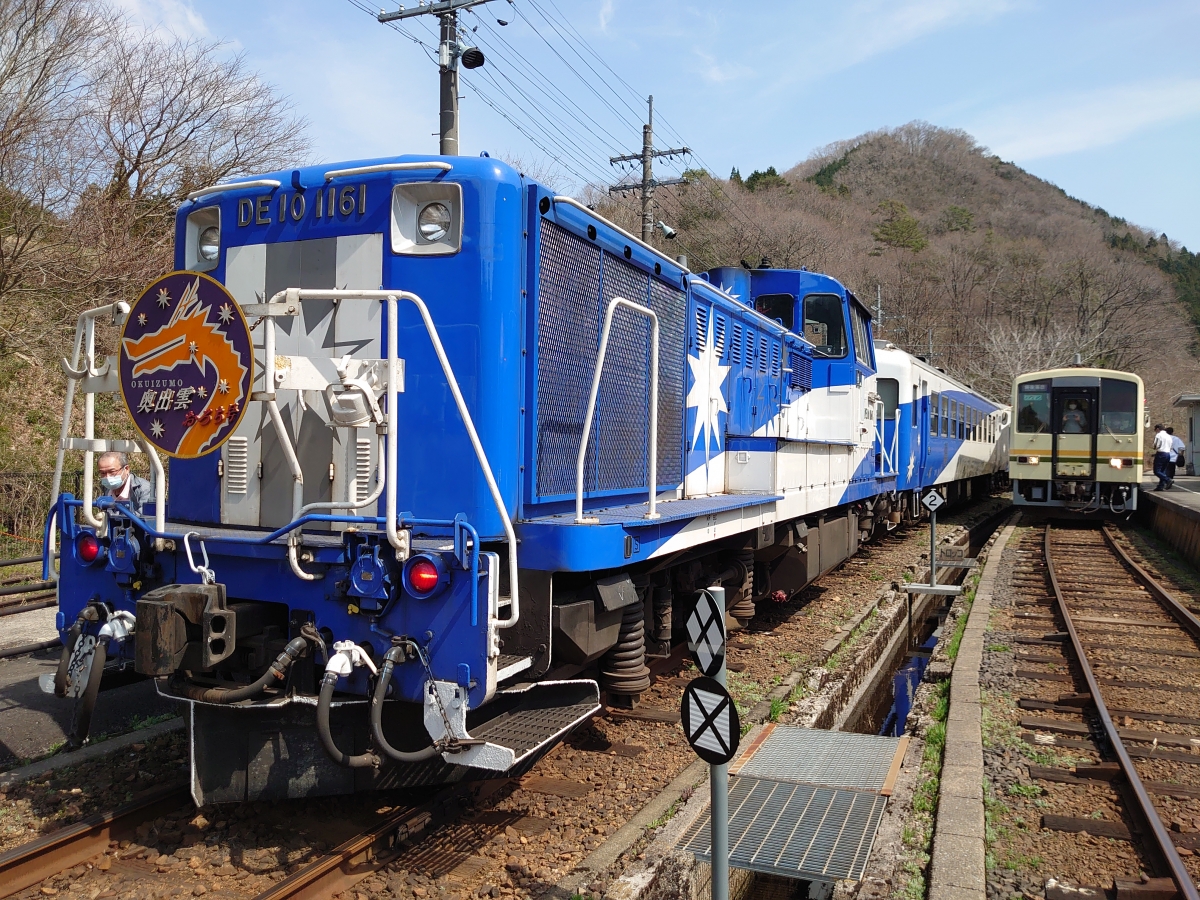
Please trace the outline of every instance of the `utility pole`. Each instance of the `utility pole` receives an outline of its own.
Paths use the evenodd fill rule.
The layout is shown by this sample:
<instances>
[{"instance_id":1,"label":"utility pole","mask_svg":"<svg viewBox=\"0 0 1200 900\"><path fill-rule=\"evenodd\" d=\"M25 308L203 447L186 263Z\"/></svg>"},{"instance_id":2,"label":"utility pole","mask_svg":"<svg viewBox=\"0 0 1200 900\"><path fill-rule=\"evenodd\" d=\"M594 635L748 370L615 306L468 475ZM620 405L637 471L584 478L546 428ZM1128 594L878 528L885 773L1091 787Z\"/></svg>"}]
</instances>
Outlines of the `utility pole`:
<instances>
[{"instance_id":1,"label":"utility pole","mask_svg":"<svg viewBox=\"0 0 1200 900\"><path fill-rule=\"evenodd\" d=\"M622 194L638 190L641 194L642 229L642 241L650 243L654 225L654 212L653 195L655 187L687 183L687 179L681 178L658 181L654 180L652 170L654 159L688 154L691 150L686 147L663 150L653 150L653 99L652 94L648 99L649 112L647 124L643 126L643 146L640 154L631 154L610 158L610 165L617 165L628 162L639 162L641 166L642 176L640 185L617 185L609 188L609 194Z\"/></svg>"},{"instance_id":2,"label":"utility pole","mask_svg":"<svg viewBox=\"0 0 1200 900\"><path fill-rule=\"evenodd\" d=\"M876 326L881 330L883 325L883 311L881 295L881 285L877 284L877 300L874 309Z\"/></svg>"},{"instance_id":3,"label":"utility pole","mask_svg":"<svg viewBox=\"0 0 1200 900\"><path fill-rule=\"evenodd\" d=\"M440 78L440 155L459 155L458 119L458 78L460 57L465 68L474 69L484 64L484 56L478 48L462 46L458 38L457 12L490 1L486 0L439 0L407 10L402 6L395 12L380 12L376 19L383 24L422 15L437 15L440 20L439 66Z\"/></svg>"}]
</instances>

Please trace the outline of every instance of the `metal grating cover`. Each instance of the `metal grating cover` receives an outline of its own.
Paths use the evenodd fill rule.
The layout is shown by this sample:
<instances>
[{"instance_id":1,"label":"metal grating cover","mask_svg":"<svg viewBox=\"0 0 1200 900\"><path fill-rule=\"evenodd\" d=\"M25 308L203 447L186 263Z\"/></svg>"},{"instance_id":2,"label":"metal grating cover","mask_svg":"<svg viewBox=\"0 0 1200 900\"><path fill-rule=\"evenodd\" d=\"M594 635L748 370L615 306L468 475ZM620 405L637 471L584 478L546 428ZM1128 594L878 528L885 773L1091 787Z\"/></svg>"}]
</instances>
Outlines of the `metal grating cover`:
<instances>
[{"instance_id":1,"label":"metal grating cover","mask_svg":"<svg viewBox=\"0 0 1200 900\"><path fill-rule=\"evenodd\" d=\"M884 790L901 742L900 738L782 726L776 726L758 748L751 747L735 765L735 772L740 775L827 786L880 792Z\"/></svg>"},{"instance_id":2,"label":"metal grating cover","mask_svg":"<svg viewBox=\"0 0 1200 900\"><path fill-rule=\"evenodd\" d=\"M730 866L785 877L822 881L861 879L888 798L872 791L857 791L739 776L731 777L729 797ZM706 861L711 861L710 818L707 812L688 829L680 843L685 850Z\"/></svg>"}]
</instances>

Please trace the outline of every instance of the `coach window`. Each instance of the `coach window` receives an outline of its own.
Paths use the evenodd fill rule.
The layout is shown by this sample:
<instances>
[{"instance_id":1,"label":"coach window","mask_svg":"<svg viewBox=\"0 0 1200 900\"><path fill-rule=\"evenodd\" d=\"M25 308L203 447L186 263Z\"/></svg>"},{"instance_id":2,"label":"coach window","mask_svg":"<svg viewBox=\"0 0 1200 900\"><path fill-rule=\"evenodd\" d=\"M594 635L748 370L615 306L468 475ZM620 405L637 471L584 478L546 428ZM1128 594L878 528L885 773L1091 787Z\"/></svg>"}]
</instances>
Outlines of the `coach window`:
<instances>
[{"instance_id":1,"label":"coach window","mask_svg":"<svg viewBox=\"0 0 1200 900\"><path fill-rule=\"evenodd\" d=\"M951 399L949 405L949 436L953 439L957 439L961 437L959 421L959 406L958 401Z\"/></svg>"},{"instance_id":2,"label":"coach window","mask_svg":"<svg viewBox=\"0 0 1200 900\"><path fill-rule=\"evenodd\" d=\"M789 294L765 294L755 298L755 309L761 314L768 318L779 322L790 331L794 331L794 319L795 297Z\"/></svg>"},{"instance_id":3,"label":"coach window","mask_svg":"<svg viewBox=\"0 0 1200 900\"><path fill-rule=\"evenodd\" d=\"M846 329L844 324L842 299L836 295L822 294L811 294L804 298L804 329L803 336L815 345L813 352L827 358L841 358L847 355Z\"/></svg>"},{"instance_id":4,"label":"coach window","mask_svg":"<svg viewBox=\"0 0 1200 900\"><path fill-rule=\"evenodd\" d=\"M1111 434L1136 434L1137 417L1136 413L1137 399L1137 387L1135 383L1111 378L1101 378L1100 405L1100 422L1101 428Z\"/></svg>"},{"instance_id":5,"label":"coach window","mask_svg":"<svg viewBox=\"0 0 1200 900\"><path fill-rule=\"evenodd\" d=\"M929 396L929 410L930 432L931 436L937 436L939 432L939 394L933 391Z\"/></svg>"},{"instance_id":6,"label":"coach window","mask_svg":"<svg viewBox=\"0 0 1200 900\"><path fill-rule=\"evenodd\" d=\"M899 381L891 378L877 378L877 390L884 405L884 412L885 418L894 419L899 401Z\"/></svg>"},{"instance_id":7,"label":"coach window","mask_svg":"<svg viewBox=\"0 0 1200 900\"><path fill-rule=\"evenodd\" d=\"M1017 432L1034 434L1047 432L1050 415L1050 398L1049 385L1045 383L1025 383L1018 387L1018 397Z\"/></svg>"},{"instance_id":8,"label":"coach window","mask_svg":"<svg viewBox=\"0 0 1200 900\"><path fill-rule=\"evenodd\" d=\"M941 396L941 437L949 437L950 409L950 401L946 396Z\"/></svg>"}]
</instances>

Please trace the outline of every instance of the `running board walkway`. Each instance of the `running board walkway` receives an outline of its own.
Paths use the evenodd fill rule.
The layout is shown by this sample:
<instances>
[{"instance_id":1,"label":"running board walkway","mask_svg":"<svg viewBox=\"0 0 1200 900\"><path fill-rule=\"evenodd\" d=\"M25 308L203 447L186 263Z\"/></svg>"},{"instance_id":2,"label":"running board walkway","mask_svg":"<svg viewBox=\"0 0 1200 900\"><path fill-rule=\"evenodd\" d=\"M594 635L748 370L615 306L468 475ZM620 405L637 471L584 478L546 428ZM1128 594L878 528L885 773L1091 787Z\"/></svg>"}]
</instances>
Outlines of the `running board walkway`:
<instances>
[{"instance_id":1,"label":"running board walkway","mask_svg":"<svg viewBox=\"0 0 1200 900\"><path fill-rule=\"evenodd\" d=\"M730 867L788 878L822 882L862 878L877 830L907 747L908 737L894 738L768 724L730 769L729 822ZM707 811L685 833L679 845L700 859L711 861L710 819Z\"/></svg>"}]
</instances>

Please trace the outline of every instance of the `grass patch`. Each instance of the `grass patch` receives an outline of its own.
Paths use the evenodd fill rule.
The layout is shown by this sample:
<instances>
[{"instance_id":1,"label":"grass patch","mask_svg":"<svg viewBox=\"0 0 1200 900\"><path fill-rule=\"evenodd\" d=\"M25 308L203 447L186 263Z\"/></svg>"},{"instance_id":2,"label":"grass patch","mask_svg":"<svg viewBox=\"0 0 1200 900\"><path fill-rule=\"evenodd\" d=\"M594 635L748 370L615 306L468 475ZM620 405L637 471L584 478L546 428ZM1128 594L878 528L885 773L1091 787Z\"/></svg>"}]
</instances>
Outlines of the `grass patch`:
<instances>
[{"instance_id":1,"label":"grass patch","mask_svg":"<svg viewBox=\"0 0 1200 900\"><path fill-rule=\"evenodd\" d=\"M1008 791L1009 794L1025 798L1035 798L1041 796L1042 790L1038 785L1030 785L1014 784L1009 786Z\"/></svg>"},{"instance_id":2,"label":"grass patch","mask_svg":"<svg viewBox=\"0 0 1200 900\"><path fill-rule=\"evenodd\" d=\"M783 700L779 698L772 698L770 707L769 718L770 722L777 722L787 709L787 703Z\"/></svg>"},{"instance_id":3,"label":"grass patch","mask_svg":"<svg viewBox=\"0 0 1200 900\"><path fill-rule=\"evenodd\" d=\"M992 644L987 647L988 652L998 652L996 653L1008 652L1011 650L1011 646L1004 644Z\"/></svg>"}]
</instances>

